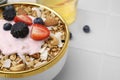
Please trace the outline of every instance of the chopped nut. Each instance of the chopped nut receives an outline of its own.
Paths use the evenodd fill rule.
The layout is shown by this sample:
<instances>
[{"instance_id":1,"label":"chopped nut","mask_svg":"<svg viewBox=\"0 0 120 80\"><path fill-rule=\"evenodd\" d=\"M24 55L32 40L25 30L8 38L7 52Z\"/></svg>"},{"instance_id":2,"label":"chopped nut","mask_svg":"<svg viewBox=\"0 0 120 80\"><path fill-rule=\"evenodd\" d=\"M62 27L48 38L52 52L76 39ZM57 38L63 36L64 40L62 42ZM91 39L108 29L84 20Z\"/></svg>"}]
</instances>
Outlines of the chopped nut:
<instances>
[{"instance_id":1,"label":"chopped nut","mask_svg":"<svg viewBox=\"0 0 120 80\"><path fill-rule=\"evenodd\" d=\"M51 51L54 52L58 51L58 49L56 48L52 48Z\"/></svg>"},{"instance_id":2,"label":"chopped nut","mask_svg":"<svg viewBox=\"0 0 120 80\"><path fill-rule=\"evenodd\" d=\"M41 17L44 18L47 16L45 14L41 14Z\"/></svg>"},{"instance_id":3,"label":"chopped nut","mask_svg":"<svg viewBox=\"0 0 120 80\"><path fill-rule=\"evenodd\" d=\"M59 53L57 52L55 52L54 55L55 56Z\"/></svg>"},{"instance_id":4,"label":"chopped nut","mask_svg":"<svg viewBox=\"0 0 120 80\"><path fill-rule=\"evenodd\" d=\"M0 63L4 64L4 60L2 59L1 58Z\"/></svg>"},{"instance_id":5,"label":"chopped nut","mask_svg":"<svg viewBox=\"0 0 120 80\"><path fill-rule=\"evenodd\" d=\"M32 16L37 17L37 13L34 9L34 11L32 11Z\"/></svg>"},{"instance_id":6,"label":"chopped nut","mask_svg":"<svg viewBox=\"0 0 120 80\"><path fill-rule=\"evenodd\" d=\"M25 64L21 64L17 65L13 67L10 68L11 71L21 71L25 69Z\"/></svg>"},{"instance_id":7,"label":"chopped nut","mask_svg":"<svg viewBox=\"0 0 120 80\"><path fill-rule=\"evenodd\" d=\"M30 56L25 56L27 62L30 62Z\"/></svg>"},{"instance_id":8,"label":"chopped nut","mask_svg":"<svg viewBox=\"0 0 120 80\"><path fill-rule=\"evenodd\" d=\"M32 9L29 5L28 7L24 9L28 14L32 14Z\"/></svg>"},{"instance_id":9,"label":"chopped nut","mask_svg":"<svg viewBox=\"0 0 120 80\"><path fill-rule=\"evenodd\" d=\"M13 62L17 57L17 55L16 54L12 54L11 56L10 54L10 58Z\"/></svg>"},{"instance_id":10,"label":"chopped nut","mask_svg":"<svg viewBox=\"0 0 120 80\"><path fill-rule=\"evenodd\" d=\"M59 17L55 17L56 20L59 21Z\"/></svg>"},{"instance_id":11,"label":"chopped nut","mask_svg":"<svg viewBox=\"0 0 120 80\"><path fill-rule=\"evenodd\" d=\"M37 11L35 13L35 17L41 17L41 12L39 8L35 7L31 9L34 11Z\"/></svg>"},{"instance_id":12,"label":"chopped nut","mask_svg":"<svg viewBox=\"0 0 120 80\"><path fill-rule=\"evenodd\" d=\"M3 71L9 71L9 69L5 68L3 68Z\"/></svg>"},{"instance_id":13,"label":"chopped nut","mask_svg":"<svg viewBox=\"0 0 120 80\"><path fill-rule=\"evenodd\" d=\"M48 44L48 48L51 48L53 46L50 44Z\"/></svg>"},{"instance_id":14,"label":"chopped nut","mask_svg":"<svg viewBox=\"0 0 120 80\"><path fill-rule=\"evenodd\" d=\"M53 27L53 30L56 31L59 29L57 27Z\"/></svg>"},{"instance_id":15,"label":"chopped nut","mask_svg":"<svg viewBox=\"0 0 120 80\"><path fill-rule=\"evenodd\" d=\"M55 16L56 16L52 11L50 15L53 17L54 17L55 20Z\"/></svg>"},{"instance_id":16,"label":"chopped nut","mask_svg":"<svg viewBox=\"0 0 120 80\"><path fill-rule=\"evenodd\" d=\"M21 58L18 62L17 60L17 64L19 64L23 63L23 60Z\"/></svg>"},{"instance_id":17,"label":"chopped nut","mask_svg":"<svg viewBox=\"0 0 120 80\"><path fill-rule=\"evenodd\" d=\"M49 62L52 58L53 57L48 56L47 61Z\"/></svg>"},{"instance_id":18,"label":"chopped nut","mask_svg":"<svg viewBox=\"0 0 120 80\"><path fill-rule=\"evenodd\" d=\"M34 61L32 61L28 63L27 66L30 67L34 67Z\"/></svg>"},{"instance_id":19,"label":"chopped nut","mask_svg":"<svg viewBox=\"0 0 120 80\"><path fill-rule=\"evenodd\" d=\"M34 58L36 59L40 58L40 53L36 53L30 56Z\"/></svg>"},{"instance_id":20,"label":"chopped nut","mask_svg":"<svg viewBox=\"0 0 120 80\"><path fill-rule=\"evenodd\" d=\"M41 48L46 47L49 45L46 43L42 45Z\"/></svg>"},{"instance_id":21,"label":"chopped nut","mask_svg":"<svg viewBox=\"0 0 120 80\"><path fill-rule=\"evenodd\" d=\"M59 40L54 36L51 36L52 41L51 39L50 44L54 46L55 46L59 44Z\"/></svg>"},{"instance_id":22,"label":"chopped nut","mask_svg":"<svg viewBox=\"0 0 120 80\"><path fill-rule=\"evenodd\" d=\"M4 60L8 59L8 55L6 55L1 58Z\"/></svg>"},{"instance_id":23,"label":"chopped nut","mask_svg":"<svg viewBox=\"0 0 120 80\"><path fill-rule=\"evenodd\" d=\"M49 14L50 16L50 12L47 10L46 10L42 13L48 16Z\"/></svg>"},{"instance_id":24,"label":"chopped nut","mask_svg":"<svg viewBox=\"0 0 120 80\"><path fill-rule=\"evenodd\" d=\"M23 14L27 15L27 12L23 9L25 8L18 8L17 13L18 15L22 15Z\"/></svg>"},{"instance_id":25,"label":"chopped nut","mask_svg":"<svg viewBox=\"0 0 120 80\"><path fill-rule=\"evenodd\" d=\"M18 62L21 58L18 56L17 57L15 61Z\"/></svg>"},{"instance_id":26,"label":"chopped nut","mask_svg":"<svg viewBox=\"0 0 120 80\"><path fill-rule=\"evenodd\" d=\"M42 62L38 62L35 66L34 64L34 67L39 67L44 64L48 62L46 61Z\"/></svg>"},{"instance_id":27,"label":"chopped nut","mask_svg":"<svg viewBox=\"0 0 120 80\"><path fill-rule=\"evenodd\" d=\"M48 26L55 26L59 23L58 22L55 18L48 16L45 21L45 25Z\"/></svg>"},{"instance_id":28,"label":"chopped nut","mask_svg":"<svg viewBox=\"0 0 120 80\"><path fill-rule=\"evenodd\" d=\"M34 62L36 65L39 61L40 63L39 59L35 59Z\"/></svg>"},{"instance_id":29,"label":"chopped nut","mask_svg":"<svg viewBox=\"0 0 120 80\"><path fill-rule=\"evenodd\" d=\"M4 58L3 57L2 53L1 55L0 53L0 59Z\"/></svg>"},{"instance_id":30,"label":"chopped nut","mask_svg":"<svg viewBox=\"0 0 120 80\"><path fill-rule=\"evenodd\" d=\"M60 39L65 41L65 36L63 34L61 37L62 38Z\"/></svg>"},{"instance_id":31,"label":"chopped nut","mask_svg":"<svg viewBox=\"0 0 120 80\"><path fill-rule=\"evenodd\" d=\"M17 62L13 61L12 62L12 66L16 66L17 64Z\"/></svg>"},{"instance_id":32,"label":"chopped nut","mask_svg":"<svg viewBox=\"0 0 120 80\"><path fill-rule=\"evenodd\" d=\"M1 10L0 12L0 20L2 17L3 16Z\"/></svg>"},{"instance_id":33,"label":"chopped nut","mask_svg":"<svg viewBox=\"0 0 120 80\"><path fill-rule=\"evenodd\" d=\"M3 64L0 62L0 66L1 68Z\"/></svg>"},{"instance_id":34,"label":"chopped nut","mask_svg":"<svg viewBox=\"0 0 120 80\"><path fill-rule=\"evenodd\" d=\"M0 19L2 19L3 18L2 11L1 9L0 11Z\"/></svg>"}]
</instances>

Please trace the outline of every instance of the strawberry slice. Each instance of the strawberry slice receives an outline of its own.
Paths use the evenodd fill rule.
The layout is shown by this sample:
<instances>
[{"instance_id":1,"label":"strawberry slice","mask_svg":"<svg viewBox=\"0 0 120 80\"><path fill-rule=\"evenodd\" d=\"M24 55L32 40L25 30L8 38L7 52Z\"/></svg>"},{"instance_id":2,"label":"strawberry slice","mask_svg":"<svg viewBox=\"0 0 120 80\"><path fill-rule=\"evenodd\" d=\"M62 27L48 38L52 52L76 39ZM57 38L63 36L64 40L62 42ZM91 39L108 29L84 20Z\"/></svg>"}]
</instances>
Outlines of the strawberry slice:
<instances>
[{"instance_id":1,"label":"strawberry slice","mask_svg":"<svg viewBox=\"0 0 120 80\"><path fill-rule=\"evenodd\" d=\"M37 40L42 40L47 38L48 36L49 38L50 32L48 29L49 28L47 28L43 25L39 24L33 24L32 26L31 35L30 35L32 39Z\"/></svg>"},{"instance_id":2,"label":"strawberry slice","mask_svg":"<svg viewBox=\"0 0 120 80\"><path fill-rule=\"evenodd\" d=\"M19 15L15 16L14 21L17 22L23 22L29 25L33 24L32 23L32 20L29 16L24 14L25 15Z\"/></svg>"}]
</instances>

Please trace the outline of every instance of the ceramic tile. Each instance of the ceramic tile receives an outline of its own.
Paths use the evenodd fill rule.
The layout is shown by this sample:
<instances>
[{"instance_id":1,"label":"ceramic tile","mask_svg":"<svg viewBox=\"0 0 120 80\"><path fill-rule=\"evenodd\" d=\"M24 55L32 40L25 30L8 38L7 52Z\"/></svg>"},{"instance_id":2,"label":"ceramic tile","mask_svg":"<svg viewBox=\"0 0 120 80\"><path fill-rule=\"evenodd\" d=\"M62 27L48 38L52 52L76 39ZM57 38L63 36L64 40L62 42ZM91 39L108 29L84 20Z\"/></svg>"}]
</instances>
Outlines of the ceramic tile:
<instances>
[{"instance_id":1,"label":"ceramic tile","mask_svg":"<svg viewBox=\"0 0 120 80\"><path fill-rule=\"evenodd\" d=\"M107 13L108 11L108 1L110 0L79 0L78 7L81 9L92 11L98 12Z\"/></svg>"},{"instance_id":2,"label":"ceramic tile","mask_svg":"<svg viewBox=\"0 0 120 80\"><path fill-rule=\"evenodd\" d=\"M107 42L106 40L107 45L105 45L106 47L105 46L106 52L106 53L114 55L119 55L120 57L120 35L119 37L120 31L120 21L119 23L120 19L120 16L109 16L107 22L107 30L106 34L107 38Z\"/></svg>"},{"instance_id":3,"label":"ceramic tile","mask_svg":"<svg viewBox=\"0 0 120 80\"><path fill-rule=\"evenodd\" d=\"M101 56L103 55L99 55L96 53L84 50L78 49L71 47L69 49L69 53L68 51L69 55L67 61L62 71L61 72L54 80L98 80L100 66L101 64Z\"/></svg>"},{"instance_id":4,"label":"ceramic tile","mask_svg":"<svg viewBox=\"0 0 120 80\"><path fill-rule=\"evenodd\" d=\"M73 34L73 38L70 43L70 46L84 49L95 51L99 52L103 52L105 48L106 42L106 25L107 15L102 14L98 14L96 13L83 10L80 9L78 12L77 19L75 23L70 26L70 30ZM92 31L88 34L83 32L83 26L85 25L89 25L91 30Z\"/></svg>"},{"instance_id":5,"label":"ceramic tile","mask_svg":"<svg viewBox=\"0 0 120 80\"><path fill-rule=\"evenodd\" d=\"M120 8L119 10L120 5L118 4L120 4L120 0L109 0L109 8L108 6L109 10L109 13L113 15L120 15Z\"/></svg>"},{"instance_id":6,"label":"ceramic tile","mask_svg":"<svg viewBox=\"0 0 120 80\"><path fill-rule=\"evenodd\" d=\"M104 59L103 67L101 75L101 80L120 80L120 58L115 57L105 56Z\"/></svg>"}]
</instances>

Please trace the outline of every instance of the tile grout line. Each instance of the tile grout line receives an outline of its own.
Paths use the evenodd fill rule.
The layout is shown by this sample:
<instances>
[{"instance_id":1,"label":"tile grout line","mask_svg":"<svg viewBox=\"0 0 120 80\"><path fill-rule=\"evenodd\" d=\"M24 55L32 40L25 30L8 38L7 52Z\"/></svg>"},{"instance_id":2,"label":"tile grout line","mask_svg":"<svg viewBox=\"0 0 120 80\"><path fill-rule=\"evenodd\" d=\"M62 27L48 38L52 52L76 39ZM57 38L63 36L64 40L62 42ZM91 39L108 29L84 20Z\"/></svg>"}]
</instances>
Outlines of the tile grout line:
<instances>
[{"instance_id":1,"label":"tile grout line","mask_svg":"<svg viewBox=\"0 0 120 80\"><path fill-rule=\"evenodd\" d=\"M107 12L103 12L91 10L86 9L78 8L78 10L81 10L93 13L106 15L111 16L113 16L120 17L120 14L118 13L111 13L109 9L108 10Z\"/></svg>"},{"instance_id":2,"label":"tile grout line","mask_svg":"<svg viewBox=\"0 0 120 80\"><path fill-rule=\"evenodd\" d=\"M101 55L105 53L103 52L98 51L100 52L96 51L95 51L87 49L79 48L70 46L68 47L73 48L85 51L89 52L93 52L93 54Z\"/></svg>"},{"instance_id":3,"label":"tile grout line","mask_svg":"<svg viewBox=\"0 0 120 80\"><path fill-rule=\"evenodd\" d=\"M99 65L98 74L98 79L96 80L102 80L103 67L104 63L104 55L105 57L104 53L101 58L100 67Z\"/></svg>"},{"instance_id":4,"label":"tile grout line","mask_svg":"<svg viewBox=\"0 0 120 80\"><path fill-rule=\"evenodd\" d=\"M104 52L100 51L102 52L98 51L95 51L87 49L80 48L69 46L71 48L77 49L89 52L93 52L93 54L101 55L113 57L118 58L120 58L120 55L115 54L115 56L113 53L109 54L111 52Z\"/></svg>"}]
</instances>

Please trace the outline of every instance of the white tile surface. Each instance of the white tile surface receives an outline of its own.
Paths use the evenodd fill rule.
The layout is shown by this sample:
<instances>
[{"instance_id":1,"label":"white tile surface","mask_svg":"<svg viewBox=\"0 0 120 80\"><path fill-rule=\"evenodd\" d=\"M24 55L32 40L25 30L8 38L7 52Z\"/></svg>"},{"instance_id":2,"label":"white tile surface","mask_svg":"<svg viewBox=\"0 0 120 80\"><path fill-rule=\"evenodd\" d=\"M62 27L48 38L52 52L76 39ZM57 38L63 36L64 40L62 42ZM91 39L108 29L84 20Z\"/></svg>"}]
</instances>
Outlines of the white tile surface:
<instances>
[{"instance_id":1,"label":"white tile surface","mask_svg":"<svg viewBox=\"0 0 120 80\"><path fill-rule=\"evenodd\" d=\"M78 13L76 22L70 26L70 30L73 34L73 38L70 43L69 51L69 55L66 63L62 71L61 72L54 80L120 80L120 38L119 33L120 35L120 0L79 0L78 5L79 11ZM82 30L82 29L84 25L90 25L91 31L91 33L89 34L85 34ZM19 0L14 0L15 1L21 1ZM12 0L8 0L12 2L13 0ZM35 0L31 0L29 1L33 1ZM27 1L29 0L24 0Z\"/></svg>"},{"instance_id":2,"label":"white tile surface","mask_svg":"<svg viewBox=\"0 0 120 80\"><path fill-rule=\"evenodd\" d=\"M107 13L108 11L108 1L110 0L79 0L78 6L80 9L84 9L85 10L98 12Z\"/></svg>"},{"instance_id":3,"label":"white tile surface","mask_svg":"<svg viewBox=\"0 0 120 80\"><path fill-rule=\"evenodd\" d=\"M105 48L108 54L110 54L120 56L120 35L119 37L120 31L120 21L119 23L120 19L120 16L109 16L107 22L107 32L106 30L107 42L106 41L107 45L105 45L106 47Z\"/></svg>"},{"instance_id":4,"label":"white tile surface","mask_svg":"<svg viewBox=\"0 0 120 80\"><path fill-rule=\"evenodd\" d=\"M105 56L104 59L103 67L102 71L104 71L102 73L101 80L120 80L120 58L113 57L107 56Z\"/></svg>"},{"instance_id":5,"label":"white tile surface","mask_svg":"<svg viewBox=\"0 0 120 80\"><path fill-rule=\"evenodd\" d=\"M119 34L120 32L120 18L119 13L114 13L116 12L106 14L102 13L100 13L83 9L80 9L78 13L77 19L75 23L70 26L70 30L73 34L73 38L71 41L70 46L72 47L69 52L70 52L68 58L67 62L65 66L61 72L55 79L56 80L120 80L120 40ZM87 25L85 24L90 25L91 29L92 30L90 34L85 34L82 30L83 25ZM90 52L95 50L95 54L94 52ZM85 50L81 50L81 49L85 49ZM87 50L91 50L89 51L85 51ZM72 65L71 63L72 61Z\"/></svg>"},{"instance_id":6,"label":"white tile surface","mask_svg":"<svg viewBox=\"0 0 120 80\"><path fill-rule=\"evenodd\" d=\"M106 25L107 15L99 13L100 14L93 12L79 9L76 22L74 23L70 26L70 30L73 34L73 40L71 42L70 46L78 48L90 50L94 51L101 52L105 51L106 39ZM88 34L84 33L82 29L84 25L89 25L91 29L91 32Z\"/></svg>"},{"instance_id":7,"label":"white tile surface","mask_svg":"<svg viewBox=\"0 0 120 80\"><path fill-rule=\"evenodd\" d=\"M99 2L100 0L99 1L97 0L99 4L95 4L97 3L95 2L92 3L93 0L80 0L78 5L80 10L78 13L77 20L75 23L70 26L70 30L73 34L73 39L70 44L71 47L75 47L73 48L71 48L70 53L68 57L67 63L61 72L55 79L56 80L120 80L120 39L119 35L120 31L120 12L119 5L120 1L118 0L109 0L109 2L107 3L106 0ZM84 24L90 25L92 30L93 31L89 34L84 34L82 30L83 25L86 25ZM88 51L86 55L86 53L85 51L81 51L81 48L82 49L89 50L93 51L98 52L96 56L92 53ZM104 4L100 4L104 2L105 1L105 4ZM99 6L101 5L102 5L100 9ZM80 50L79 50L75 48L79 48ZM87 1L88 1L88 3L84 2ZM93 60L96 60L94 63ZM108 5L104 5L107 4L109 4ZM98 60L95 59L98 58ZM91 5L93 6L88 6ZM104 7L107 6L109 7ZM101 55L98 54L100 53ZM73 55L76 54L78 55ZM78 60L75 59L77 58ZM70 63L73 62L72 64ZM80 64L75 64L78 63ZM105 52L105 56L104 54Z\"/></svg>"},{"instance_id":8,"label":"white tile surface","mask_svg":"<svg viewBox=\"0 0 120 80\"><path fill-rule=\"evenodd\" d=\"M68 50L69 55L67 61L67 62L64 67L60 74L53 80L98 80L99 75L99 71L101 67L101 59L102 55L99 55L93 52L88 51L79 49L80 48L76 49L78 48L69 47L69 52Z\"/></svg>"},{"instance_id":9,"label":"white tile surface","mask_svg":"<svg viewBox=\"0 0 120 80\"><path fill-rule=\"evenodd\" d=\"M109 0L109 13L120 15L120 6L119 3L120 5L120 0Z\"/></svg>"}]
</instances>

